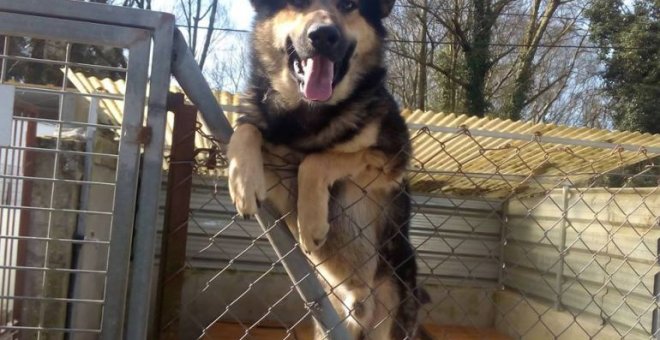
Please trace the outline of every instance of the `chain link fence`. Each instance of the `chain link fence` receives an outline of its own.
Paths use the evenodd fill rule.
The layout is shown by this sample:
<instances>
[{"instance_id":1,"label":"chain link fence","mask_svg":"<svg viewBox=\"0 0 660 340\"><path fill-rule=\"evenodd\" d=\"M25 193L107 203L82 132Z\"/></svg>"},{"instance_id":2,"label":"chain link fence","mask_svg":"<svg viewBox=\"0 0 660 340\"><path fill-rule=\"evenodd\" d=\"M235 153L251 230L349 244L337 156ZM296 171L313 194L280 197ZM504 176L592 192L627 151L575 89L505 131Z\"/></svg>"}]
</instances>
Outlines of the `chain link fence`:
<instances>
[{"instance_id":1,"label":"chain link fence","mask_svg":"<svg viewBox=\"0 0 660 340\"><path fill-rule=\"evenodd\" d=\"M656 336L655 316L658 305L656 300L657 244L660 234L660 172L658 161L660 138L656 136L509 122L421 112L404 112L410 127L414 152L407 176L411 189L408 199L413 203L409 239L415 250L419 283L429 295L429 302L419 300L420 339L518 339L647 338ZM303 304L282 266L282 259L293 253L293 249L278 256L265 238L273 226L263 229L254 221L238 216L227 190L227 161L223 155L224 146L212 138L202 123L186 135L195 141L195 149L183 163L190 165L190 210L184 212L187 239L177 241L185 246L185 258L176 269L178 300L160 331L179 338L234 339L313 339L314 329L311 314L314 306ZM279 180L269 185L270 190L289 190L295 197L297 188L291 186L302 157L294 153L265 154L267 170L279 176ZM317 272L308 274L318 276L345 324L352 323L356 310L340 301L342 282ZM365 241L365 234L343 235L347 249L359 241L374 253L345 280L362 273L371 259L379 259L378 244ZM367 338L397 313L396 306L386 306L382 300L373 302L384 314L363 330ZM371 200L368 186L352 181L351 185L364 193L359 200ZM365 300L377 298L378 286L373 286ZM293 211L283 213L283 220L290 221ZM309 261L316 269L324 261ZM172 279L164 278L161 284L172 284ZM342 209L350 210L357 201ZM355 230L369 226L368 221Z\"/></svg>"}]
</instances>

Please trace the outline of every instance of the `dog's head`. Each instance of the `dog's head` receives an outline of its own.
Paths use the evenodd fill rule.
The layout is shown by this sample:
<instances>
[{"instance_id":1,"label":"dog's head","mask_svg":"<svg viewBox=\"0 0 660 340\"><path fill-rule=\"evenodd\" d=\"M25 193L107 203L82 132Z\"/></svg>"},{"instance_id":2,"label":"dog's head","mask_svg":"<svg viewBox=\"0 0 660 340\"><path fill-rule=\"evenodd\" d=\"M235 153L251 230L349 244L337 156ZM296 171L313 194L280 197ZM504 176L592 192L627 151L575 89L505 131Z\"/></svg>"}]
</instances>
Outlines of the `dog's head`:
<instances>
[{"instance_id":1,"label":"dog's head","mask_svg":"<svg viewBox=\"0 0 660 340\"><path fill-rule=\"evenodd\" d=\"M364 74L382 66L383 42L385 31L382 25L382 19L390 14L395 0L250 0L257 13L253 36L255 60L269 79L270 86L284 97L285 101L293 104L303 100L310 102L325 104L334 104L347 97Z\"/></svg>"}]
</instances>

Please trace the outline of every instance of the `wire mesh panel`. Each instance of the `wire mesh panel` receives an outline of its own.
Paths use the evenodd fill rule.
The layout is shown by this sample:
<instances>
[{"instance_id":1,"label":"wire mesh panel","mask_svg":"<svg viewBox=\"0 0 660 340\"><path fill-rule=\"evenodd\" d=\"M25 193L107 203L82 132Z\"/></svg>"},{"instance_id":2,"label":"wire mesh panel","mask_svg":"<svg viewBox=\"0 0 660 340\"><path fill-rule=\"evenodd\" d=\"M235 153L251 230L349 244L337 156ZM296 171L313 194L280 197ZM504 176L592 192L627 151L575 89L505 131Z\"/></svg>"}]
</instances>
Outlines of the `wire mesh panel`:
<instances>
[{"instance_id":1,"label":"wire mesh panel","mask_svg":"<svg viewBox=\"0 0 660 340\"><path fill-rule=\"evenodd\" d=\"M655 278L658 272L656 248L660 206L658 156L659 136L654 136L509 122L420 112L405 114L411 128L413 151L407 178L411 189L404 199L412 202L409 239L415 251L418 283L425 293L410 294L419 307L419 339L514 339L649 338L657 332L652 319L657 308ZM303 303L295 292L299 282L290 282L281 264L294 250L276 255L265 237L273 227L262 228L254 221L237 215L227 189L227 161L222 155L223 146L211 137L202 123L197 125L195 158L188 161L193 167L185 265L177 272L183 277L176 333L178 338L235 339L313 339L314 331L311 313L316 306ZM322 265L336 255L348 260L351 242L363 241L364 233L344 236L346 247L327 255L326 259L309 258L316 271L308 274L319 278L345 325L355 325L361 306L345 299L343 284L367 271L367 264L356 264L350 274L342 280L328 276ZM304 157L292 152L276 153L271 150L264 167L278 176L268 190L288 190L293 197L298 192L291 184ZM378 327L391 319L396 327L399 305L386 305L378 291L385 285L376 283L361 303L375 300L373 323L361 329L367 338L377 338ZM367 185L350 181L362 194L356 202L371 199ZM296 237L295 210L282 212ZM378 244L366 242L365 249L378 259ZM352 221L366 228L371 222ZM350 212L351 204L341 209ZM389 273L399 275L394 267Z\"/></svg>"},{"instance_id":2,"label":"wire mesh panel","mask_svg":"<svg viewBox=\"0 0 660 340\"><path fill-rule=\"evenodd\" d=\"M502 199L502 205L497 212L500 223L500 241L496 249L500 269L497 289L477 304L492 313L486 325L511 338L537 339L648 338L656 333L652 319L657 306L654 278L658 272L656 246L660 203L658 158L644 147L616 144L635 140L624 134L577 128L564 134L573 137L581 133L582 140L551 136L556 132L538 125L527 141L516 134L487 133L477 121L474 132L464 126L462 132L454 134L439 133L437 128L422 128L416 137L427 142L416 141L419 156L413 164L413 173L425 189L438 184L435 190L454 195ZM635 139L658 146L658 136L634 134ZM468 304L462 307L463 317L471 319ZM474 320L466 320L465 325L482 327ZM600 144L601 140L618 141L608 146ZM457 216L464 209L459 205L455 205ZM592 142L592 146L579 146L586 141ZM537 132L545 130L547 137Z\"/></svg>"},{"instance_id":3,"label":"wire mesh panel","mask_svg":"<svg viewBox=\"0 0 660 340\"><path fill-rule=\"evenodd\" d=\"M17 2L0 2L1 122L10 125L0 141L0 189L3 198L0 207L0 336L11 338L120 338L127 291L130 244L135 213L141 145L149 143L141 135L145 109L152 40L148 30L99 24L94 15L114 12L112 8L65 1L52 1L45 12L42 4L31 1ZM120 94L104 92L102 84L121 80L125 85ZM80 82L83 77L103 81ZM152 89L152 95L163 98Z\"/></svg>"},{"instance_id":4,"label":"wire mesh panel","mask_svg":"<svg viewBox=\"0 0 660 340\"><path fill-rule=\"evenodd\" d=\"M6 198L3 204L3 241L6 254L3 259L4 282L10 286L3 293L4 301L11 302L6 308L2 324L22 331L20 337L54 335L67 328L90 332L98 331L103 301L117 168L120 121L115 121L103 110L102 101L123 102L123 97L108 97L103 94L87 94L78 92L68 79L72 72L111 74L125 79L126 69L122 67L105 68L79 64L75 57L86 51L99 50L123 57L124 50L25 37L3 36L2 82L15 93L14 101L3 102L14 109L10 116L14 127L10 144L3 145L3 194ZM42 49L43 53L35 53L34 49Z\"/></svg>"},{"instance_id":5,"label":"wire mesh panel","mask_svg":"<svg viewBox=\"0 0 660 340\"><path fill-rule=\"evenodd\" d=\"M195 139L197 147L194 153L194 160L185 162L193 167L194 175L191 180L190 213L187 224L188 230L187 254L184 267L174 272L185 277L182 290L178 329L168 330L175 333L171 338L196 338L206 336L210 338L251 336L256 333L269 338L295 338L296 326L306 325L309 313L303 306L294 286L287 278L281 262L266 238L266 233L254 219L249 220L238 216L229 196L225 178L227 163L221 151L223 146L213 138L202 124L198 124L195 130L186 135L187 139ZM173 277L167 277L163 285L168 285L174 281ZM171 327L171 323L163 322L164 331ZM168 165L170 169L178 165L180 161ZM170 183L176 188L182 182ZM179 189L175 189L173 195L178 195Z\"/></svg>"}]
</instances>

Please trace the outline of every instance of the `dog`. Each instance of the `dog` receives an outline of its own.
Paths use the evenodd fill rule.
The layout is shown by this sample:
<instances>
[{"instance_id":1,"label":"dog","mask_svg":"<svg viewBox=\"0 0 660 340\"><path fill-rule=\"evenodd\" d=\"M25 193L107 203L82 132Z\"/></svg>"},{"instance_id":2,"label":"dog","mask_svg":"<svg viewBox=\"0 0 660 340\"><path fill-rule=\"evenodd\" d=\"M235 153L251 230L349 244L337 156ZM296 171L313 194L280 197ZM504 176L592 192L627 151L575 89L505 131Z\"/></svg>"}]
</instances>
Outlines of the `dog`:
<instances>
[{"instance_id":1,"label":"dog","mask_svg":"<svg viewBox=\"0 0 660 340\"><path fill-rule=\"evenodd\" d=\"M418 312L422 304L428 301L428 295L417 286L415 253L408 236L411 206L405 172L411 156L411 146L407 127L396 102L385 87L384 47L386 34L383 19L389 15L395 0L250 0L256 12L251 41L251 69L248 88L242 100L249 109L239 119L227 149L230 195L240 214L249 217L257 212L262 201L267 200L277 209L315 267L334 307L346 325L353 339L401 340L419 338ZM325 338L323 331L317 323L315 339Z\"/></svg>"}]
</instances>

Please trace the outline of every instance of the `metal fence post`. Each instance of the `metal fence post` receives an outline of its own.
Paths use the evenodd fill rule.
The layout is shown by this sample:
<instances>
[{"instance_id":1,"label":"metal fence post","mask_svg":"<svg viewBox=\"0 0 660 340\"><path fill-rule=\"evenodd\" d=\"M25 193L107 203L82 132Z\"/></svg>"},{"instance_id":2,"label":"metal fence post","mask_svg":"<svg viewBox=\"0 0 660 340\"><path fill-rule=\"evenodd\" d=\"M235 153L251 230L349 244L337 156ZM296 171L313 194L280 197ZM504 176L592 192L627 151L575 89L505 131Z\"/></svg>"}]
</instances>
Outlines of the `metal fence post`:
<instances>
[{"instance_id":1,"label":"metal fence post","mask_svg":"<svg viewBox=\"0 0 660 340\"><path fill-rule=\"evenodd\" d=\"M160 266L159 271L155 327L154 332L157 339L178 339L181 297L184 280L184 271L186 255L186 247L192 184L197 109L193 106L185 105L183 94L172 94L168 102L168 106L175 114L170 160L161 248Z\"/></svg>"},{"instance_id":2,"label":"metal fence post","mask_svg":"<svg viewBox=\"0 0 660 340\"><path fill-rule=\"evenodd\" d=\"M555 280L556 297L555 304L555 309L560 310L562 307L562 290L564 279L564 274L566 250L566 242L568 222L569 190L569 186L565 183L562 188L562 212L560 228L561 228L560 233L559 256L559 268L558 268Z\"/></svg>"},{"instance_id":3,"label":"metal fence post","mask_svg":"<svg viewBox=\"0 0 660 340\"><path fill-rule=\"evenodd\" d=\"M169 14L160 14L160 18L155 23L153 30L153 60L151 73L146 126L150 129L150 144L146 146L143 154L137 211L135 221L133 260L130 277L126 327L126 339L147 339L148 333L150 302L155 253L156 235L156 222L158 210L158 196L162 183L162 168L167 114L166 105L169 88L170 70L174 25L175 18Z\"/></svg>"},{"instance_id":4,"label":"metal fence post","mask_svg":"<svg viewBox=\"0 0 660 340\"><path fill-rule=\"evenodd\" d=\"M660 340L660 308L658 308L658 304L660 304L660 272L654 275L653 293L656 303L656 307L653 311L652 317L651 334L653 339ZM658 239L656 245L656 263L660 265L660 239Z\"/></svg>"}]
</instances>

